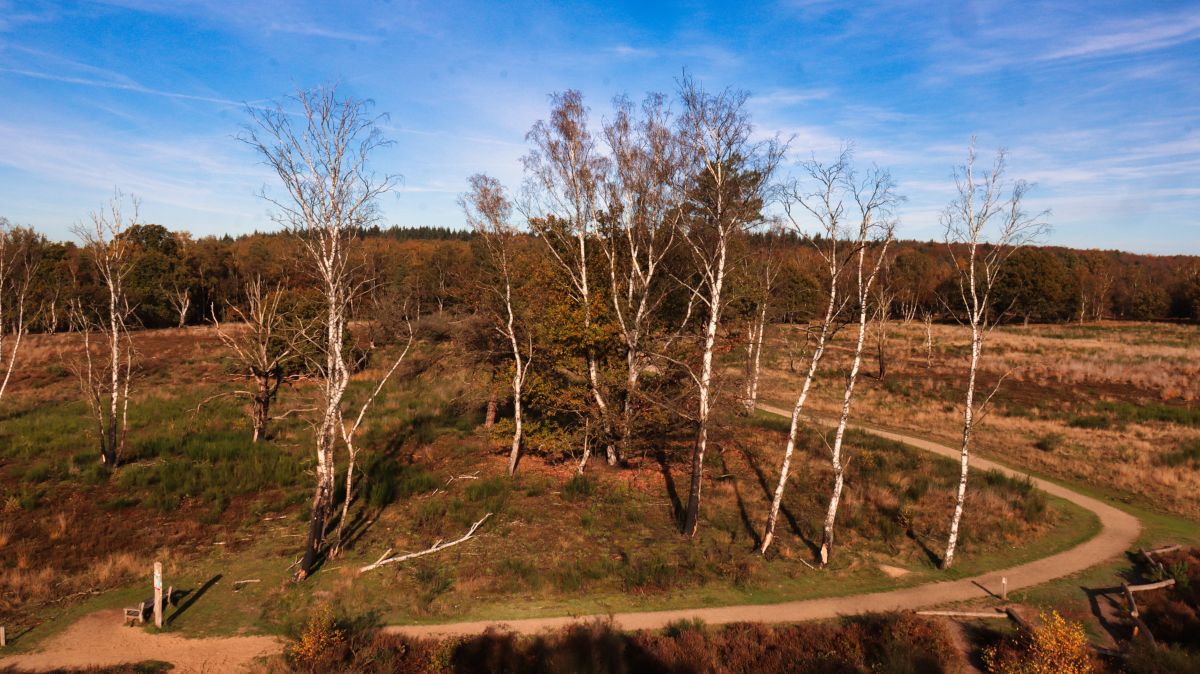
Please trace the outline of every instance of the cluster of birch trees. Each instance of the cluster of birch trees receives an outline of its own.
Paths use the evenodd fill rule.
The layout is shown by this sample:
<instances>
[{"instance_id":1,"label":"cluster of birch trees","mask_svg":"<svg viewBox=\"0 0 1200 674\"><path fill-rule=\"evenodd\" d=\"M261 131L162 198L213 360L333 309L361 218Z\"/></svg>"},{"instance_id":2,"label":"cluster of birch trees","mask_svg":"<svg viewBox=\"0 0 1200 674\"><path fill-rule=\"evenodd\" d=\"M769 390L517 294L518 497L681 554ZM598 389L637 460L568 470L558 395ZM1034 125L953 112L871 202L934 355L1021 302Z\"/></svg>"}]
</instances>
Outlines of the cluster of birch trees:
<instances>
[{"instance_id":1,"label":"cluster of birch trees","mask_svg":"<svg viewBox=\"0 0 1200 674\"><path fill-rule=\"evenodd\" d=\"M754 414L766 332L773 321L805 322L808 336L793 386L794 403L759 550L765 554L772 545L807 404L819 381L842 382L841 406L827 450L833 475L818 562L830 561L850 450L845 441L871 326L881 326L910 297L894 285L896 208L902 199L888 170L857 166L849 148L830 161L787 162L788 142L755 131L741 90L710 91L685 75L673 96L652 93L637 103L620 96L598 122L576 90L552 96L549 115L530 129L522 183L511 190L491 175L472 175L460 200L475 256L464 309L483 321L482 349L497 381L487 405L489 427L501 408L509 418L508 473L517 473L522 457L565 435L578 473L587 471L594 449L613 467L674 441L671 428L686 427L688 499L678 516L682 534L694 537L700 529L709 434L722 409ZM371 104L326 87L300 92L275 106L249 108L251 122L240 137L279 178L262 192L293 246L310 298L306 313L287 303L285 285L247 274L235 301L211 302L203 310L249 385L246 391L254 441L268 439L273 401L283 383L300 369L318 385L313 420L314 483L308 532L297 575L305 578L325 556L338 554L356 486L357 437L370 419L372 403L400 367L414 341L409 294L385 292L392 274L369 254L364 233L378 230L378 201L399 179L373 172L370 160L389 144ZM976 392L976 373L988 333L998 320L993 294L1007 259L1044 230L1044 218L1022 210L1027 185L1006 180L1003 152L985 169L978 168L973 143L966 164L956 173L957 197L943 214L956 294L937 315L958 319L970 333L971 352L964 392L960 482L944 562L952 564L966 495L972 428L989 395ZM127 289L137 237L146 235L137 200L118 194L75 233L101 293L72 297L64 311L83 341L74 369L92 414L102 463L115 468L124 447L136 356L130 332L135 309ZM0 403L27 330L30 286L40 264L36 233L0 222ZM350 347L351 320L378 322L385 302L398 319L393 352L364 399L351 406L345 393L362 357ZM843 330L850 331L851 364L843 380L822 377L829 343ZM439 314L454 264L429 277ZM347 476L339 514L334 497L339 462ZM182 324L192 304L187 292L177 295ZM880 376L886 367L879 341Z\"/></svg>"},{"instance_id":2,"label":"cluster of birch trees","mask_svg":"<svg viewBox=\"0 0 1200 674\"><path fill-rule=\"evenodd\" d=\"M576 382L587 390L580 472L585 470L593 443L604 447L608 464L617 464L639 440L638 409L667 407L692 427L688 499L680 521L683 534L694 537L700 524L705 457L719 386L731 367L728 344L735 334L744 342L742 410L755 412L761 356L771 303L785 303L776 284L783 261L773 246L748 257L745 242L756 227L790 229L807 243L821 309L810 318L807 364L799 380L775 488L759 549L765 554L773 542L807 401L820 375L829 342L843 329L853 330L850 364L828 453L833 475L819 556L823 566L832 554L849 450L845 439L871 327L880 335L895 300L887 272L900 198L890 173L877 167L857 168L849 148L831 162L803 161L793 176L782 175L787 142L757 137L745 108L746 94L730 90L712 93L685 76L674 99L651 93L639 107L620 97L596 128L578 91L552 96L550 116L529 131L524 183L512 194L494 177L475 175L460 204L487 254L491 323L509 350L513 425L508 470L515 473L524 447L525 385L539 369L564 367L563 360L539 354L546 302L543 284L528 280L529 234L553 262L553 279L576 309L580 342ZM975 397L975 377L984 340L997 315L989 300L1005 259L1041 232L1043 219L1026 215L1020 206L1027 185L1005 181L1003 152L986 172L977 171L973 143L968 161L956 177L959 196L943 215L960 300L943 306L970 329L973 350L965 391L960 483L944 563L952 565L969 470L971 430L981 404ZM660 381L669 370L679 373L678 386L650 391L641 384L648 375ZM616 336L605 353L593 333L607 323ZM881 335L877 347L881 377L886 367Z\"/></svg>"}]
</instances>

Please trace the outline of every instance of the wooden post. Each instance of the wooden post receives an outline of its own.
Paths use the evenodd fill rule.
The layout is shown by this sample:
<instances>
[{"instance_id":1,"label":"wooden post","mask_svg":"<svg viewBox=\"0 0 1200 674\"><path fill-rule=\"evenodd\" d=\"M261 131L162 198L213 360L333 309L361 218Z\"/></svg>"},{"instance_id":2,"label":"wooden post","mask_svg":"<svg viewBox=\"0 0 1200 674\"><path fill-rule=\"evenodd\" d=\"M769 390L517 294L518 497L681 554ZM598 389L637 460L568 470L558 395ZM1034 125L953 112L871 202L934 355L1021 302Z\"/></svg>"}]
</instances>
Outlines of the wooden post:
<instances>
[{"instance_id":1,"label":"wooden post","mask_svg":"<svg viewBox=\"0 0 1200 674\"><path fill-rule=\"evenodd\" d=\"M1001 582L1001 597L1002 601L1007 601L1007 577L1002 577Z\"/></svg>"},{"instance_id":2,"label":"wooden post","mask_svg":"<svg viewBox=\"0 0 1200 674\"><path fill-rule=\"evenodd\" d=\"M0 626L0 648L6 647L6 632L4 626Z\"/></svg>"},{"instance_id":3,"label":"wooden post","mask_svg":"<svg viewBox=\"0 0 1200 674\"><path fill-rule=\"evenodd\" d=\"M161 562L154 562L154 618L156 627L161 629L163 617L163 607L162 602L163 596L162 573L162 566Z\"/></svg>"}]
</instances>

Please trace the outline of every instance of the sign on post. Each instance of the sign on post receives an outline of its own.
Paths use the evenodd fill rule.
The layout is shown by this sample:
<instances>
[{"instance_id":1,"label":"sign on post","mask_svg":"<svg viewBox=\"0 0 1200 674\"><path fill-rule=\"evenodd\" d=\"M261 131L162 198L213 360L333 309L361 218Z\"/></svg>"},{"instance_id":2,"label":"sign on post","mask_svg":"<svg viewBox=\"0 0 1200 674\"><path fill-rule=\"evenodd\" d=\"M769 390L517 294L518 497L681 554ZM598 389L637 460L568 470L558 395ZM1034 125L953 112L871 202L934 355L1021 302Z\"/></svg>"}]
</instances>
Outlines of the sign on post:
<instances>
[{"instance_id":1,"label":"sign on post","mask_svg":"<svg viewBox=\"0 0 1200 674\"><path fill-rule=\"evenodd\" d=\"M163 586L162 581L162 566L161 562L154 562L154 569L153 583L154 587L154 618L156 627L161 629L162 625L163 602L162 591Z\"/></svg>"}]
</instances>

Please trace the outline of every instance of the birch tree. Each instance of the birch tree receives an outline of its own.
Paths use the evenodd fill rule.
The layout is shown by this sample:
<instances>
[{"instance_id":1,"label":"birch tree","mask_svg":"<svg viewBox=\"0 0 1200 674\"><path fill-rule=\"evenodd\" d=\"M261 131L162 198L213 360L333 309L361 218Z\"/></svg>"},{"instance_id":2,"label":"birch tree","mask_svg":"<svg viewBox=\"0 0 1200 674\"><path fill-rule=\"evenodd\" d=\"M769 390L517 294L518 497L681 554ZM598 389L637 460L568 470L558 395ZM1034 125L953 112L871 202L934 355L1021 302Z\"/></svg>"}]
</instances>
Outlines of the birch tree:
<instances>
[{"instance_id":1,"label":"birch tree","mask_svg":"<svg viewBox=\"0 0 1200 674\"><path fill-rule=\"evenodd\" d=\"M76 373L96 423L101 462L112 469L118 464L126 440L130 386L134 355L128 325L132 310L125 289L125 281L132 268L133 243L126 233L139 224L140 199L130 197L127 205L125 196L118 191L105 207L91 214L90 223L76 226L73 231L81 241L85 255L95 268L104 291L104 299L101 307L85 307L81 299L75 298L72 313L75 328L83 335L82 361L75 365ZM100 359L94 358L93 347L97 332L102 355Z\"/></svg>"},{"instance_id":2,"label":"birch tree","mask_svg":"<svg viewBox=\"0 0 1200 674\"><path fill-rule=\"evenodd\" d=\"M751 302L746 333L747 333L743 406L747 414L753 415L757 408L759 379L761 368L761 356L768 316L768 312L777 279L782 269L782 262L775 245L777 237L776 233L772 232L764 255L754 261L749 270Z\"/></svg>"},{"instance_id":3,"label":"birch tree","mask_svg":"<svg viewBox=\"0 0 1200 674\"><path fill-rule=\"evenodd\" d=\"M830 453L830 457L834 480L823 526L822 542L819 555L821 566L827 565L832 551L836 521L844 485L847 460L844 455L844 439L851 411L855 387L862 361L870 311L872 290L878 279L894 234L893 207L898 201L890 175L885 171L872 169L861 183L851 172L846 174L846 188L850 193L857 208L859 219L856 236L853 242L855 261L855 294L853 299L858 309L856 340L851 364L843 391L842 406ZM876 312L887 311L886 305L877 303L875 307Z\"/></svg>"},{"instance_id":4,"label":"birch tree","mask_svg":"<svg viewBox=\"0 0 1200 674\"><path fill-rule=\"evenodd\" d=\"M519 301L514 292L517 257L516 245L518 233L511 223L512 205L499 181L489 176L478 174L469 179L470 191L458 200L468 223L481 239L495 278L486 288L495 297L498 310L494 312L493 326L510 348L513 362L511 385L514 413L514 429L508 465L508 475L514 475L518 463L523 435L523 415L522 398L524 386L532 358L533 341L529 331L522 327L521 312L517 306ZM489 407L490 413L494 414L494 407Z\"/></svg>"},{"instance_id":5,"label":"birch tree","mask_svg":"<svg viewBox=\"0 0 1200 674\"><path fill-rule=\"evenodd\" d=\"M997 321L991 304L992 290L1004 264L1014 252L1024 245L1041 237L1048 229L1045 211L1032 216L1023 209L1023 200L1031 186L1023 180L1011 182L1005 176L1007 153L999 150L990 168L977 172L975 142L972 138L966 164L956 169L954 176L958 195L944 211L942 217L946 240L957 276L961 304L959 318L970 331L970 353L965 392L960 457L960 477L942 568L950 568L954 561L967 492L972 433L976 422L992 395L987 395L982 402L977 402L977 374L986 339Z\"/></svg>"},{"instance_id":6,"label":"birch tree","mask_svg":"<svg viewBox=\"0 0 1200 674\"><path fill-rule=\"evenodd\" d=\"M604 427L608 464L615 465L619 459L612 438L608 401L600 383L599 361L593 333L595 290L589 267L589 248L595 244L603 178L608 168L608 161L599 151L594 137L588 127L588 111L579 91L570 90L551 96L552 106L549 120L538 120L526 136L533 147L523 158L525 177L521 207L535 233L544 241L551 255L565 274L570 291L582 314L583 347L588 390L596 409L596 414Z\"/></svg>"},{"instance_id":7,"label":"birch tree","mask_svg":"<svg viewBox=\"0 0 1200 674\"><path fill-rule=\"evenodd\" d=\"M314 365L321 379L315 437L316 478L307 537L297 576L300 581L310 574L322 553L333 502L336 446L349 430L343 424L343 400L352 370L351 356L344 348L352 301L369 282L357 277L352 249L355 234L377 219L376 199L396 185L396 176L378 176L369 169L369 158L389 143L378 126L383 117L371 114L372 102L340 95L334 86L298 91L288 102L297 110L286 110L281 103L267 108L247 108L253 122L241 136L277 175L285 193L277 199L264 190L262 197L275 207L274 218L298 239L323 297L322 334L311 337L321 356Z\"/></svg>"},{"instance_id":8,"label":"birch tree","mask_svg":"<svg viewBox=\"0 0 1200 674\"><path fill-rule=\"evenodd\" d=\"M218 337L235 357L239 368L254 385L250 391L236 391L234 395L243 395L250 399L253 442L268 438L271 406L286 378L289 364L298 358L295 334L289 334L286 318L279 308L284 293L281 286L267 287L259 276L245 284L246 305L244 309L235 305L228 305L225 313L237 319L242 325L231 330L223 328L214 307L211 315Z\"/></svg>"},{"instance_id":9,"label":"birch tree","mask_svg":"<svg viewBox=\"0 0 1200 674\"><path fill-rule=\"evenodd\" d=\"M632 435L640 378L648 362L647 342L658 310L670 291L665 272L666 262L674 247L681 212L680 191L683 154L666 98L660 94L649 94L637 111L627 98L617 98L614 117L604 127L604 135L611 157L605 188L609 225L600 242L609 269L610 293L615 319L624 342L626 360L620 435L622 453L627 451Z\"/></svg>"},{"instance_id":10,"label":"birch tree","mask_svg":"<svg viewBox=\"0 0 1200 674\"><path fill-rule=\"evenodd\" d=\"M166 296L169 304L178 316L177 328L183 329L187 324L187 319L191 306L191 290L187 287L176 284L169 287L164 287L163 292Z\"/></svg>"},{"instance_id":11,"label":"birch tree","mask_svg":"<svg viewBox=\"0 0 1200 674\"><path fill-rule=\"evenodd\" d=\"M27 306L38 265L36 250L38 237L31 229L15 227L6 219L0 217L0 377L0 402L15 369L23 337L27 331Z\"/></svg>"},{"instance_id":12,"label":"birch tree","mask_svg":"<svg viewBox=\"0 0 1200 674\"><path fill-rule=\"evenodd\" d=\"M812 245L822 261L825 276L824 311L813 331L813 346L803 380L791 413L789 428L778 478L759 551L764 555L771 545L790 474L791 461L795 450L801 416L816 377L828 343L836 331L848 299L841 291L843 275L855 252L855 248L847 239L851 236L844 223L847 177L850 171L850 151L847 147L834 163L824 163L814 159L802 163L801 168L806 177L792 182L783 193L782 201L786 218L799 235Z\"/></svg>"},{"instance_id":13,"label":"birch tree","mask_svg":"<svg viewBox=\"0 0 1200 674\"><path fill-rule=\"evenodd\" d=\"M785 149L778 141L754 141L751 122L745 107L747 93L727 89L715 94L705 90L687 75L680 82L679 92L682 108L679 124L681 137L689 154L687 193L689 216L684 224L683 243L691 253L694 282L689 282L687 289L707 314L701 336L699 369L688 368L697 390L696 439L692 450L689 493L682 532L694 537L698 529L704 464L714 392L715 352L724 309L727 302L726 282L731 269L731 245L762 220L761 210L768 197L772 176Z\"/></svg>"}]
</instances>

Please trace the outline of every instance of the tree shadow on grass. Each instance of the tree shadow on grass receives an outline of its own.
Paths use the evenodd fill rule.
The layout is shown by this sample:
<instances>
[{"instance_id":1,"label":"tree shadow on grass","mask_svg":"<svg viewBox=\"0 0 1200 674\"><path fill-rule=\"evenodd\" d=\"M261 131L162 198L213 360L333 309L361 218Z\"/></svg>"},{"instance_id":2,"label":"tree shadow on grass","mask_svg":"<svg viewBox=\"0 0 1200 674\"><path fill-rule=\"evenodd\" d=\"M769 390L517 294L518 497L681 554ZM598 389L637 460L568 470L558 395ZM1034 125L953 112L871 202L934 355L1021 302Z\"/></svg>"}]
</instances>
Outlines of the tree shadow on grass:
<instances>
[{"instance_id":1,"label":"tree shadow on grass","mask_svg":"<svg viewBox=\"0 0 1200 674\"><path fill-rule=\"evenodd\" d=\"M781 504L780 512L784 517L794 535L802 541L808 548L814 560L819 560L820 547L813 538L809 537L786 505ZM774 491L767 479L766 474L759 464L756 456L744 448L741 451L746 462L754 472L768 504L774 500Z\"/></svg>"},{"instance_id":2,"label":"tree shadow on grass","mask_svg":"<svg viewBox=\"0 0 1200 674\"><path fill-rule=\"evenodd\" d=\"M922 550L934 567L940 569L943 562L942 558L921 539L911 527L906 532L906 536L910 539Z\"/></svg>"},{"instance_id":3,"label":"tree shadow on grass","mask_svg":"<svg viewBox=\"0 0 1200 674\"><path fill-rule=\"evenodd\" d=\"M1088 598L1090 608L1100 625L1112 638L1114 642L1120 644L1129 636L1129 629L1125 624L1116 622L1109 619L1110 615L1120 616L1124 609L1123 600L1123 591L1121 587L1094 588L1081 587ZM1106 606L1109 610L1105 611Z\"/></svg>"},{"instance_id":4,"label":"tree shadow on grass","mask_svg":"<svg viewBox=\"0 0 1200 674\"><path fill-rule=\"evenodd\" d=\"M214 585L222 579L222 574L216 574L195 591L189 590L176 590L173 594L177 596L169 598L173 601L178 597L182 596L186 596L187 600L183 603L179 605L176 609L164 622L168 625L173 625L176 619L190 608Z\"/></svg>"},{"instance_id":5,"label":"tree shadow on grass","mask_svg":"<svg viewBox=\"0 0 1200 674\"><path fill-rule=\"evenodd\" d=\"M743 525L748 536L752 540L754 550L758 550L761 545L761 537L752 522L747 508L741 492L739 482L737 476L732 474L727 463L723 450L719 448L718 453L723 473L731 478L735 498Z\"/></svg>"},{"instance_id":6,"label":"tree shadow on grass","mask_svg":"<svg viewBox=\"0 0 1200 674\"><path fill-rule=\"evenodd\" d=\"M665 486L672 508L672 518L676 525L681 528L683 521L683 506L681 501L672 474L671 476L670 465L665 451L661 447L655 451L655 459L659 465L661 473L663 477Z\"/></svg>"}]
</instances>

